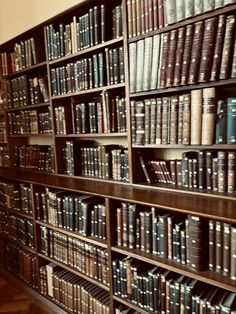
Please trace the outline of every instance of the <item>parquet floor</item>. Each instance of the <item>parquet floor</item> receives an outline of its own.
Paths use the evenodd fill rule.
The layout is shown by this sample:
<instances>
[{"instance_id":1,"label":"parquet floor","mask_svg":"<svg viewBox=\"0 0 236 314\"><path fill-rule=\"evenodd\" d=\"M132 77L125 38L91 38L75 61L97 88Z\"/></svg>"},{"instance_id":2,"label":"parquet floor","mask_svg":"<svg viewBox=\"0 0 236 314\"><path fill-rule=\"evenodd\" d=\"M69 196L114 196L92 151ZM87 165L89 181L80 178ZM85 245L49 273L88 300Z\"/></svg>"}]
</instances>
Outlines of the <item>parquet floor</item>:
<instances>
[{"instance_id":1,"label":"parquet floor","mask_svg":"<svg viewBox=\"0 0 236 314\"><path fill-rule=\"evenodd\" d=\"M27 295L18 290L14 287L10 286L4 279L0 278L0 314L50 314L50 312L48 312L41 308Z\"/></svg>"}]
</instances>

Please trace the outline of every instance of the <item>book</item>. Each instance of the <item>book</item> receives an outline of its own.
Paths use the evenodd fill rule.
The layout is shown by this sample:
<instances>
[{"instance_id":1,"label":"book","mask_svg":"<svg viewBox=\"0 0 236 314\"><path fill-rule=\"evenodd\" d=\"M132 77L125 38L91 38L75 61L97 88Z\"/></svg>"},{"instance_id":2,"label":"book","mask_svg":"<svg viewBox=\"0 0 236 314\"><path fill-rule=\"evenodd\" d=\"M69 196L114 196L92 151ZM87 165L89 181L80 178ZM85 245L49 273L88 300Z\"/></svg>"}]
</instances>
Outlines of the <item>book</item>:
<instances>
[{"instance_id":1,"label":"book","mask_svg":"<svg viewBox=\"0 0 236 314\"><path fill-rule=\"evenodd\" d=\"M203 103L202 124L202 129L201 144L204 145L212 145L214 141L214 124L216 108L215 89L216 88L206 88L204 89L203 90Z\"/></svg>"},{"instance_id":2,"label":"book","mask_svg":"<svg viewBox=\"0 0 236 314\"><path fill-rule=\"evenodd\" d=\"M172 24L176 22L176 6L172 1L168 0L164 0L165 14L165 19L166 25L168 25Z\"/></svg>"},{"instance_id":3,"label":"book","mask_svg":"<svg viewBox=\"0 0 236 314\"><path fill-rule=\"evenodd\" d=\"M216 120L215 125L215 143L218 144L226 144L227 140L227 101L219 100L218 99L217 104Z\"/></svg>"},{"instance_id":4,"label":"book","mask_svg":"<svg viewBox=\"0 0 236 314\"><path fill-rule=\"evenodd\" d=\"M199 68L199 73L198 82L208 82L210 78L211 72L211 67L212 61L213 51L215 40L216 29L217 23L217 17L213 17L213 18L205 20L204 26L203 43L202 42L201 58Z\"/></svg>"},{"instance_id":5,"label":"book","mask_svg":"<svg viewBox=\"0 0 236 314\"><path fill-rule=\"evenodd\" d=\"M232 97L227 99L227 144L232 144L236 142L236 133L235 126L236 112L235 107L236 109L236 98Z\"/></svg>"},{"instance_id":6,"label":"book","mask_svg":"<svg viewBox=\"0 0 236 314\"><path fill-rule=\"evenodd\" d=\"M134 42L129 44L129 66L130 74L129 78L130 86L130 93L132 93L136 92L136 81L137 73L136 75L137 59L137 46L136 42Z\"/></svg>"},{"instance_id":7,"label":"book","mask_svg":"<svg viewBox=\"0 0 236 314\"><path fill-rule=\"evenodd\" d=\"M143 74L142 90L145 91L150 89L151 79L150 73L152 72L152 65L153 55L152 57L153 49L153 39L152 37L148 37L144 39L144 57L143 70L144 68ZM139 66L141 66L139 60L138 62ZM139 75L138 71L137 74L138 75ZM138 85L137 83L137 87L138 88ZM139 90L137 89L137 91Z\"/></svg>"},{"instance_id":8,"label":"book","mask_svg":"<svg viewBox=\"0 0 236 314\"><path fill-rule=\"evenodd\" d=\"M157 88L158 76L159 61L160 55L160 44L161 38L160 34L158 34L153 36L152 53L152 58L151 71L148 73L151 73L150 82L150 90L155 89Z\"/></svg>"},{"instance_id":9,"label":"book","mask_svg":"<svg viewBox=\"0 0 236 314\"><path fill-rule=\"evenodd\" d=\"M193 34L192 45L190 62L189 69L188 80L188 84L195 84L198 82L199 68L201 57L201 48L204 43L202 43L203 37L204 27L204 23L203 21L199 21L194 24L194 29Z\"/></svg>"},{"instance_id":10,"label":"book","mask_svg":"<svg viewBox=\"0 0 236 314\"><path fill-rule=\"evenodd\" d=\"M190 140L191 145L200 145L201 143L202 125L202 90L192 90L191 93L191 142Z\"/></svg>"},{"instance_id":11,"label":"book","mask_svg":"<svg viewBox=\"0 0 236 314\"><path fill-rule=\"evenodd\" d=\"M166 67L166 82L165 86L167 87L171 87L173 84L174 74L175 58L176 54L177 38L178 32L177 30L173 30L171 31L170 32L169 44L168 53L168 59Z\"/></svg>"},{"instance_id":12,"label":"book","mask_svg":"<svg viewBox=\"0 0 236 314\"><path fill-rule=\"evenodd\" d=\"M178 33L176 51L175 62L174 71L173 86L179 86L180 84L182 68L183 56L184 52L185 38L186 28L184 27L178 29Z\"/></svg>"},{"instance_id":13,"label":"book","mask_svg":"<svg viewBox=\"0 0 236 314\"><path fill-rule=\"evenodd\" d=\"M180 85L186 85L188 81L188 76L190 63L190 59L189 57L191 54L191 50L193 37L194 25L192 24L190 24L186 26L185 43L184 45L183 58L182 68Z\"/></svg>"},{"instance_id":14,"label":"book","mask_svg":"<svg viewBox=\"0 0 236 314\"><path fill-rule=\"evenodd\" d=\"M229 78L231 71L232 54L233 42L233 37L235 26L235 16L233 15L228 15L226 19L225 34L223 48L221 62L220 70L219 79L225 79Z\"/></svg>"}]
</instances>

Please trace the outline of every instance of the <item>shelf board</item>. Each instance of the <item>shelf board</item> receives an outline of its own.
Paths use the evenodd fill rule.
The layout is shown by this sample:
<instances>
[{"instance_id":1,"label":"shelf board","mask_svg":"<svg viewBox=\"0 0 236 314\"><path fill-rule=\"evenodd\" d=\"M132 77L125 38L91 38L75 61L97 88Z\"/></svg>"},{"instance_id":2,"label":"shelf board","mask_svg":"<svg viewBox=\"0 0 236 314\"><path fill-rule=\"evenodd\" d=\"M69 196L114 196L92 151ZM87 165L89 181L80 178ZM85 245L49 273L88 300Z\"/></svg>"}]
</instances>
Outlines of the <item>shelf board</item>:
<instances>
[{"instance_id":1,"label":"shelf board","mask_svg":"<svg viewBox=\"0 0 236 314\"><path fill-rule=\"evenodd\" d=\"M141 307L137 306L134 304L118 296L114 295L113 298L115 300L119 302L120 303L121 303L129 308L131 308L138 312L138 313L143 314L145 314L154 313L147 310L142 309Z\"/></svg>"},{"instance_id":2,"label":"shelf board","mask_svg":"<svg viewBox=\"0 0 236 314\"><path fill-rule=\"evenodd\" d=\"M55 259L53 259L40 253L38 253L38 256L51 262L53 262L65 269L72 273L73 273L82 278L103 289L107 291L111 290L110 289L109 287L86 275L70 267L65 264L60 262Z\"/></svg>"},{"instance_id":3,"label":"shelf board","mask_svg":"<svg viewBox=\"0 0 236 314\"><path fill-rule=\"evenodd\" d=\"M206 12L200 15L195 16L187 18L183 20L167 26L145 34L138 36L127 39L129 43L137 41L144 38L171 31L171 30L179 28L185 26L189 24L192 24L196 22L217 16L236 10L236 4L231 4L224 7L219 8L212 11Z\"/></svg>"},{"instance_id":4,"label":"shelf board","mask_svg":"<svg viewBox=\"0 0 236 314\"><path fill-rule=\"evenodd\" d=\"M191 270L188 266L175 262L171 260L159 258L152 255L153 254L148 254L138 250L126 248L122 248L117 246L118 247L112 247L112 251L133 257L138 260L154 265L158 266L163 268L185 276L210 284L217 287L225 289L231 291L236 292L236 286L235 281L227 277L222 275L219 273L207 270L203 271L197 271Z\"/></svg>"},{"instance_id":5,"label":"shelf board","mask_svg":"<svg viewBox=\"0 0 236 314\"><path fill-rule=\"evenodd\" d=\"M72 59L83 55L86 54L86 55L94 51L105 48L112 45L123 41L123 36L120 37L112 39L100 44L84 49L72 54L65 56L49 62L49 64L50 66L59 63L71 60Z\"/></svg>"},{"instance_id":6,"label":"shelf board","mask_svg":"<svg viewBox=\"0 0 236 314\"><path fill-rule=\"evenodd\" d=\"M53 133L42 133L34 134L28 133L26 134L12 134L8 135L12 138L23 137L40 137L38 136L43 137L52 137L53 135Z\"/></svg>"},{"instance_id":7,"label":"shelf board","mask_svg":"<svg viewBox=\"0 0 236 314\"><path fill-rule=\"evenodd\" d=\"M25 110L34 109L46 107L50 105L50 103L49 102L45 102L45 103L34 104L25 106L17 107L9 109L7 109L7 112L15 112Z\"/></svg>"},{"instance_id":8,"label":"shelf board","mask_svg":"<svg viewBox=\"0 0 236 314\"><path fill-rule=\"evenodd\" d=\"M0 145L3 145L4 146L8 144L8 142L0 142Z\"/></svg>"},{"instance_id":9,"label":"shelf board","mask_svg":"<svg viewBox=\"0 0 236 314\"><path fill-rule=\"evenodd\" d=\"M127 132L120 132L122 133L117 132L115 133L95 133L77 134L56 134L55 137L58 138L91 138L95 137L98 138L104 137L102 138L109 137L127 137Z\"/></svg>"},{"instance_id":10,"label":"shelf board","mask_svg":"<svg viewBox=\"0 0 236 314\"><path fill-rule=\"evenodd\" d=\"M157 95L167 94L169 93L191 91L191 90L200 89L211 87L220 87L232 85L236 84L236 78L229 78L231 79L222 80L214 82L202 83L200 83L192 85L181 86L177 87L163 88L152 90L133 93L130 94L130 98L132 99L140 97L149 97Z\"/></svg>"},{"instance_id":11,"label":"shelf board","mask_svg":"<svg viewBox=\"0 0 236 314\"><path fill-rule=\"evenodd\" d=\"M87 89L88 90L76 91L78 92L63 94L65 95L52 96L51 99L54 100L71 97L75 96L86 95L86 94L99 93L108 90L123 88L125 87L125 83L118 83L120 84L107 85L102 87Z\"/></svg>"},{"instance_id":12,"label":"shelf board","mask_svg":"<svg viewBox=\"0 0 236 314\"><path fill-rule=\"evenodd\" d=\"M25 68L16 72L3 76L4 79L7 79L12 78L16 76L18 76L25 73L36 69L47 65L47 62L45 61L38 63L32 66L28 67Z\"/></svg>"},{"instance_id":13,"label":"shelf board","mask_svg":"<svg viewBox=\"0 0 236 314\"><path fill-rule=\"evenodd\" d=\"M188 149L196 150L194 149L201 150L207 150L205 149L214 150L222 150L220 149L229 150L235 150L236 148L236 144L222 144L204 145L191 145L173 144L155 144L137 145L133 144L131 148L140 149L152 148L157 149Z\"/></svg>"},{"instance_id":14,"label":"shelf board","mask_svg":"<svg viewBox=\"0 0 236 314\"><path fill-rule=\"evenodd\" d=\"M15 215L29 219L31 219L32 221L33 217L32 214L23 213L23 212L8 208L9 213Z\"/></svg>"},{"instance_id":15,"label":"shelf board","mask_svg":"<svg viewBox=\"0 0 236 314\"><path fill-rule=\"evenodd\" d=\"M87 178L73 177L63 175L59 175L47 173L47 175L39 171L31 171L30 169L8 168L0 167L0 175L1 179L6 179L35 184L39 186L46 186L50 188L57 188L78 193L90 194L102 197L108 197L112 200L124 201L168 210L185 214L195 215L232 223L236 223L236 213L235 209L236 201L236 197L225 195L205 193L189 193L185 191L179 191L174 189L160 188L152 188L148 185L129 184L114 181L109 182L95 179L91 180Z\"/></svg>"},{"instance_id":16,"label":"shelf board","mask_svg":"<svg viewBox=\"0 0 236 314\"><path fill-rule=\"evenodd\" d=\"M99 239L89 236L85 237L80 235L74 231L70 231L66 229L58 227L56 227L48 223L43 222L38 220L36 220L36 223L40 225L44 226L51 229L62 233L67 235L78 239L82 241L90 243L104 248L107 248L107 244L106 240Z\"/></svg>"}]
</instances>

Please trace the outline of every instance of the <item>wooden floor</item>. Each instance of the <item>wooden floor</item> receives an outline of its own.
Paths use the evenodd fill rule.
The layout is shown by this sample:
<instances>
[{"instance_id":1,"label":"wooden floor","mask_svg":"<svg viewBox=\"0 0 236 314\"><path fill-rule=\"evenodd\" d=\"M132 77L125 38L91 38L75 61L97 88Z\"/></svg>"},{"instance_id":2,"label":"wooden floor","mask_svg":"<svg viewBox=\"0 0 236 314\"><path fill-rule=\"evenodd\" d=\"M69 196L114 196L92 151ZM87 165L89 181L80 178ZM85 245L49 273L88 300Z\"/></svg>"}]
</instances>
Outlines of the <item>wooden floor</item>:
<instances>
[{"instance_id":1,"label":"wooden floor","mask_svg":"<svg viewBox=\"0 0 236 314\"><path fill-rule=\"evenodd\" d=\"M21 292L14 287L10 286L5 280L0 277L0 314L50 314L50 312L48 312L41 308L28 296L26 294Z\"/></svg>"}]
</instances>

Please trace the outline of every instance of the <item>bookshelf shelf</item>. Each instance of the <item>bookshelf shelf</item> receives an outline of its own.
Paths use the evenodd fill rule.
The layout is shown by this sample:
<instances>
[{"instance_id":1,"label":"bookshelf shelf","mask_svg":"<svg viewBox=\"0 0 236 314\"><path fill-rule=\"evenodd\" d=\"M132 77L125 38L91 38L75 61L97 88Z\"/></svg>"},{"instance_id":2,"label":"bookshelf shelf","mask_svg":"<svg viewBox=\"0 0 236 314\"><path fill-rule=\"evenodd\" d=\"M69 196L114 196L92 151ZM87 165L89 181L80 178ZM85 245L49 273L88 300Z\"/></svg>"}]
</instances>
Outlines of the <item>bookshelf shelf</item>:
<instances>
[{"instance_id":1,"label":"bookshelf shelf","mask_svg":"<svg viewBox=\"0 0 236 314\"><path fill-rule=\"evenodd\" d=\"M57 138L90 138L100 138L105 137L103 138L110 137L127 137L127 132L123 132L121 133L95 133L77 134L65 134L67 135L57 134L54 136Z\"/></svg>"},{"instance_id":2,"label":"bookshelf shelf","mask_svg":"<svg viewBox=\"0 0 236 314\"><path fill-rule=\"evenodd\" d=\"M14 215L18 215L16 216L27 218L32 220L33 218L34 217L30 214L24 213L20 211L12 209L8 209L9 213Z\"/></svg>"},{"instance_id":3,"label":"bookshelf shelf","mask_svg":"<svg viewBox=\"0 0 236 314\"><path fill-rule=\"evenodd\" d=\"M0 46L2 99L3 103L0 109L0 163L10 167L0 167L0 194L1 198L0 223L1 230L0 253L7 269L6 261L14 265L35 260L41 283L41 299L54 307L55 298L51 299L47 289L47 281L60 273L66 286L79 281L96 295L96 302L107 308L110 314L121 314L129 308L144 314L151 313L143 303L140 307L122 297L126 270L132 272L148 285L143 295L152 288L151 275L161 276L168 273L165 284L173 283L177 290L178 280L202 284L205 292L217 289L227 296L233 292L236 303L236 277L235 250L236 233L236 172L235 168L236 152L236 115L236 47L235 43L236 3L194 16L174 23L170 22L168 3L175 7L173 0L165 0L159 12L154 10L157 0L134 0L98 1L86 0ZM16 72L11 72L33 61L21 51L14 65L14 52L35 39L35 47L41 45L34 58L44 61ZM24 254L25 249L27 254L26 260L14 261L11 255ZM90 262L93 257L98 266L96 275ZM139 282L133 286L127 281L130 289L143 289ZM33 152L38 154L41 163L33 163ZM144 252L155 252L160 256L173 257L173 260L159 257ZM32 215L28 213L20 200L25 200ZM148 264L147 273L141 273L144 264ZM58 308L54 313L72 313ZM121 276L120 285L115 282L116 275ZM22 241L11 239L9 234L13 235ZM201 254L192 254L192 247ZM30 243L34 250L21 242ZM137 18L129 19L135 11ZM88 312L77 308L74 312ZM199 264L200 272L193 270ZM184 143L199 143L195 145L184 145ZM221 0L226 3L235 0ZM138 16L142 9L145 14ZM174 262L179 258L183 263ZM83 273L77 269L87 269ZM130 37L138 33L143 35ZM17 223L23 224L17 229Z\"/></svg>"},{"instance_id":4,"label":"bookshelf shelf","mask_svg":"<svg viewBox=\"0 0 236 314\"><path fill-rule=\"evenodd\" d=\"M223 87L227 87L231 85L235 85L236 83L236 78L229 78L231 79L222 80L215 82L204 83L200 83L192 85L180 86L178 87L164 88L156 90L150 90L150 91L131 93L129 98L133 99L141 97L149 97L157 95L161 95L170 94L198 89L200 89L212 87L217 87L221 88Z\"/></svg>"},{"instance_id":5,"label":"bookshelf shelf","mask_svg":"<svg viewBox=\"0 0 236 314\"><path fill-rule=\"evenodd\" d=\"M39 225L47 227L53 230L55 230L62 233L73 237L92 244L105 248L107 248L107 245L106 240L103 240L99 239L89 236L85 237L80 235L75 231L71 231L67 230L64 228L56 227L48 223L43 222L38 220L36 220L36 223Z\"/></svg>"},{"instance_id":6,"label":"bookshelf shelf","mask_svg":"<svg viewBox=\"0 0 236 314\"><path fill-rule=\"evenodd\" d=\"M44 103L34 104L31 105L14 108L5 110L8 112L15 112L23 110L35 109L39 108L43 108L48 106L51 104L48 102Z\"/></svg>"},{"instance_id":7,"label":"bookshelf shelf","mask_svg":"<svg viewBox=\"0 0 236 314\"><path fill-rule=\"evenodd\" d=\"M42 67L46 67L47 63L48 62L45 61L41 62L32 66L24 68L24 69L18 71L2 77L5 79L8 79L13 78L22 74L29 73L32 71L36 70Z\"/></svg>"},{"instance_id":8,"label":"bookshelf shelf","mask_svg":"<svg viewBox=\"0 0 236 314\"><path fill-rule=\"evenodd\" d=\"M231 4L231 5L216 9L213 11L204 13L200 15L198 15L194 17L187 18L184 20L178 22L171 25L166 26L154 31L152 31L142 35L130 38L128 40L129 43L137 41L144 38L167 32L187 25L192 24L199 21L208 19L217 16L231 12L235 11L236 10L236 6L235 4Z\"/></svg>"},{"instance_id":9,"label":"bookshelf shelf","mask_svg":"<svg viewBox=\"0 0 236 314\"><path fill-rule=\"evenodd\" d=\"M65 269L72 273L73 273L84 279L85 279L95 285L107 291L109 291L109 287L108 287L105 285L88 276L87 276L80 272L56 260L44 255L40 253L38 253L38 256L42 258L51 262L53 262Z\"/></svg>"},{"instance_id":10,"label":"bookshelf shelf","mask_svg":"<svg viewBox=\"0 0 236 314\"><path fill-rule=\"evenodd\" d=\"M97 88L88 89L86 90L80 91L73 93L69 93L64 95L52 96L51 99L54 100L68 98L70 97L91 94L96 94L104 92L107 90L111 90L122 89L125 87L125 83L121 83L117 84L109 85Z\"/></svg>"},{"instance_id":11,"label":"bookshelf shelf","mask_svg":"<svg viewBox=\"0 0 236 314\"><path fill-rule=\"evenodd\" d=\"M204 145L193 145L169 144L157 144L153 145L151 144L141 145L137 145L133 144L132 147L136 149L144 149L148 148L161 149L189 149L193 150L198 149L196 150L203 149L210 149L217 150L226 149L230 150L232 149L236 149L236 145L232 144L222 144Z\"/></svg>"},{"instance_id":12,"label":"bookshelf shelf","mask_svg":"<svg viewBox=\"0 0 236 314\"><path fill-rule=\"evenodd\" d=\"M81 56L86 55L92 52L103 49L110 46L118 43L122 43L123 39L123 35L122 37L116 38L105 42L85 49L77 52L55 60L49 62L50 67L52 65L53 65L66 61L72 60Z\"/></svg>"},{"instance_id":13,"label":"bookshelf shelf","mask_svg":"<svg viewBox=\"0 0 236 314\"><path fill-rule=\"evenodd\" d=\"M133 257L138 260L141 260L147 263L156 265L177 273L185 275L189 277L194 278L203 282L209 283L215 286L220 287L224 289L236 292L235 281L228 278L218 273L211 271L203 271L199 272L193 271L186 266L179 263L176 263L173 261L156 257L150 254L145 253L138 250L129 249L129 248L112 247L112 251L116 252Z\"/></svg>"}]
</instances>

